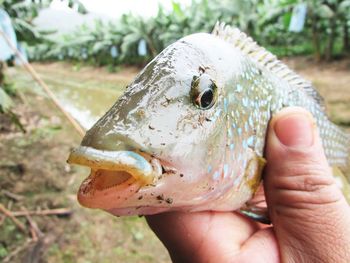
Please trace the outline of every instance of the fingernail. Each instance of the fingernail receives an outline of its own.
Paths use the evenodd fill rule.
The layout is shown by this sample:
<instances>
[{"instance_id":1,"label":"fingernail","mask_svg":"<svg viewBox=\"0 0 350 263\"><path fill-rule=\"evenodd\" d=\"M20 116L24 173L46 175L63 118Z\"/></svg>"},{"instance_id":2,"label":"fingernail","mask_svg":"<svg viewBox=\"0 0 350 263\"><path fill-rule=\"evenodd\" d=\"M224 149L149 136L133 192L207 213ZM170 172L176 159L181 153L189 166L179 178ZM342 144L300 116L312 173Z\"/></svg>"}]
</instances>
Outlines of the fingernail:
<instances>
[{"instance_id":1,"label":"fingernail","mask_svg":"<svg viewBox=\"0 0 350 263\"><path fill-rule=\"evenodd\" d=\"M289 147L307 147L312 145L314 140L314 126L313 122L311 118L305 114L301 113L290 113L290 114L280 117L276 122L274 126L275 133L282 144Z\"/></svg>"}]
</instances>

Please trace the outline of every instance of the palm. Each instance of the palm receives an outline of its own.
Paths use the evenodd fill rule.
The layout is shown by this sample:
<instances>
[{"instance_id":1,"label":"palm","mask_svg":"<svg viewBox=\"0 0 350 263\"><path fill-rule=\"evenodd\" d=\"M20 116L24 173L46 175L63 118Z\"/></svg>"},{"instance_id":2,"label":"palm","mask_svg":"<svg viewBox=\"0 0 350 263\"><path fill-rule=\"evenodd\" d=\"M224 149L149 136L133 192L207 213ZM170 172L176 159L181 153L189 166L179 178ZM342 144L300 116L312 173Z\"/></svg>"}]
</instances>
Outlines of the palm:
<instances>
[{"instance_id":1,"label":"palm","mask_svg":"<svg viewBox=\"0 0 350 263\"><path fill-rule=\"evenodd\" d=\"M148 223L168 249L172 258L176 262L216 262L279 262L278 246L273 231L272 227L264 226L249 219L237 213L227 212L205 212L187 213L175 212L156 215L147 217Z\"/></svg>"}]
</instances>

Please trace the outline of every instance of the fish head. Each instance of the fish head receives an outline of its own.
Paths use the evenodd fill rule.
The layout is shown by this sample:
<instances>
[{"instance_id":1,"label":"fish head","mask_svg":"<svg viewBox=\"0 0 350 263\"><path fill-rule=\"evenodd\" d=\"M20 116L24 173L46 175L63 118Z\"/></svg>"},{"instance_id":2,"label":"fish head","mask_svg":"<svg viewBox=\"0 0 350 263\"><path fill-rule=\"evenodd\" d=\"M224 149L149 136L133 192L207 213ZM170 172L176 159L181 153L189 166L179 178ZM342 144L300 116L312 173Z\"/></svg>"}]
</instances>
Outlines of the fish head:
<instances>
[{"instance_id":1,"label":"fish head","mask_svg":"<svg viewBox=\"0 0 350 263\"><path fill-rule=\"evenodd\" d=\"M201 38L213 37L207 34L196 34L200 36L187 37L168 47L146 66L112 107L87 133L78 149L71 152L68 162L91 167L91 175L83 182L78 194L78 199L83 206L103 209L117 215L140 214L152 214L170 210L189 209L210 202L214 196L218 197L222 185L218 179L221 174L226 138L224 108L224 86L227 81L224 65L214 60L218 57L206 54L207 47L202 47ZM220 43L212 43L213 48L220 48Z\"/></svg>"}]
</instances>

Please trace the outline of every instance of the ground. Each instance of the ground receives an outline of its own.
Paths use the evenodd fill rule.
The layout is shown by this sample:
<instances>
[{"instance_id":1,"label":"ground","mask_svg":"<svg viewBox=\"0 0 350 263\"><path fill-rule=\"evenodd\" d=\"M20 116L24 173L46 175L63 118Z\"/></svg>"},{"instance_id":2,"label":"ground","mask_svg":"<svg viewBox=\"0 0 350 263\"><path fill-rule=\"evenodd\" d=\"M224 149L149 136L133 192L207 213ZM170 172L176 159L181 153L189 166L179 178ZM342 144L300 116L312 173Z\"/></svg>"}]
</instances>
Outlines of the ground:
<instances>
[{"instance_id":1,"label":"ground","mask_svg":"<svg viewBox=\"0 0 350 263\"><path fill-rule=\"evenodd\" d=\"M66 215L32 215L28 217L17 217L25 227L24 233L7 217L0 215L0 260L11 262L171 262L165 249L148 228L144 219L139 217L119 218L113 217L103 212L83 208L77 203L75 195L80 183L88 171L81 168L68 166L65 161L71 148L79 144L81 138L51 102L40 90L23 70L9 69L8 74L18 92L15 109L27 131L24 135L12 125L4 117L0 116L0 193L0 203L10 211L19 211L28 210L33 211L60 208L68 208ZM350 60L342 60L327 64L319 64L307 58L295 58L286 60L288 64L303 76L313 81L326 101L329 114L332 120L350 131ZM58 82L65 81L75 82L81 85L102 87L112 89L116 83L127 83L133 78L139 69L133 68L126 68L117 73L109 73L105 70L60 63L34 64L34 66L45 79L54 79ZM34 236L30 232L33 228L37 242L28 242Z\"/></svg>"}]
</instances>

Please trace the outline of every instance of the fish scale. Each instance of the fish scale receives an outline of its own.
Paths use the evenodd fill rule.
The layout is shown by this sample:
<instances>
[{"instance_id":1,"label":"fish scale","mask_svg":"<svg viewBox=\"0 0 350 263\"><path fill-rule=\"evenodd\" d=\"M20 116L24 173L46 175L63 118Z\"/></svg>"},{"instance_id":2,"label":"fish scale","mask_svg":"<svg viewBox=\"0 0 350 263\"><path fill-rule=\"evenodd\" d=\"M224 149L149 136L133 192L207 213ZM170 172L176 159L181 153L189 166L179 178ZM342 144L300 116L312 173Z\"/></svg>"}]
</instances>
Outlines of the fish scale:
<instances>
[{"instance_id":1,"label":"fish scale","mask_svg":"<svg viewBox=\"0 0 350 263\"><path fill-rule=\"evenodd\" d=\"M127 91L97 123L89 130L78 148L72 151L68 162L92 167L91 174L83 183L78 193L78 200L83 206L102 209L116 215L138 215L153 214L169 211L230 211L239 209L253 218L268 222L265 218L256 213L257 208L251 205L251 199L261 183L261 175L265 162L263 157L267 130L270 119L284 107L297 106L305 108L315 117L329 164L333 166L344 166L347 162L349 151L349 135L328 120L322 98L309 82L300 77L269 52L255 43L252 39L238 29L219 23L215 27L212 34L200 33L187 36L170 45L149 63L128 87ZM338 180L340 186L349 199L350 193L347 181ZM261 210L261 215L267 210Z\"/></svg>"},{"instance_id":2,"label":"fish scale","mask_svg":"<svg viewBox=\"0 0 350 263\"><path fill-rule=\"evenodd\" d=\"M329 164L333 166L345 166L348 161L349 148L350 140L348 135L338 127L329 121L323 106L323 100L311 84L303 79L279 61L271 54L263 48L258 46L253 40L237 29L218 23L213 31L214 34L223 39L230 42L235 48L239 48L246 54L248 59L255 61L259 66L263 66L269 70L265 78L274 77L269 82L274 83L274 89L267 89L268 94L276 93L275 99L270 102L272 115L284 107L291 106L299 106L308 110L315 118L325 150ZM264 92L267 82L261 82L259 87L260 92ZM257 56L252 55L252 50L259 50L260 54ZM255 76L254 81L258 82L260 80ZM257 66L250 65L250 67L257 69ZM240 43L244 43L244 49L242 46ZM314 102L322 102L320 104Z\"/></svg>"}]
</instances>

